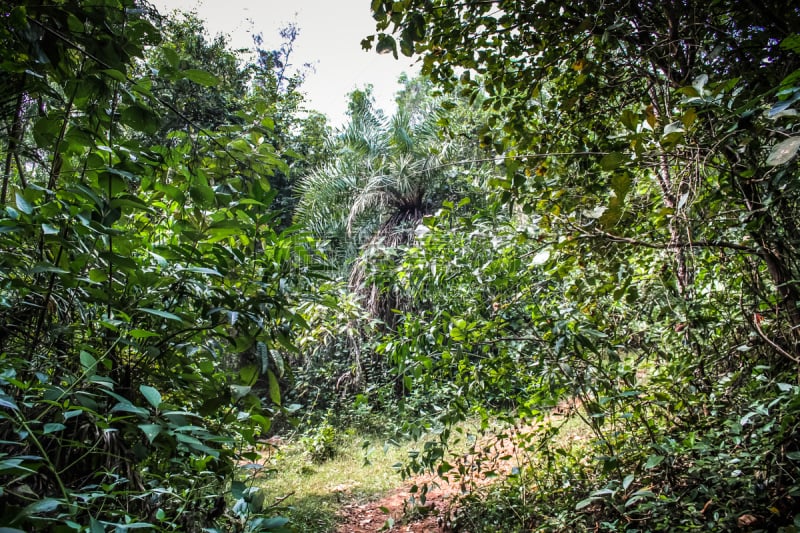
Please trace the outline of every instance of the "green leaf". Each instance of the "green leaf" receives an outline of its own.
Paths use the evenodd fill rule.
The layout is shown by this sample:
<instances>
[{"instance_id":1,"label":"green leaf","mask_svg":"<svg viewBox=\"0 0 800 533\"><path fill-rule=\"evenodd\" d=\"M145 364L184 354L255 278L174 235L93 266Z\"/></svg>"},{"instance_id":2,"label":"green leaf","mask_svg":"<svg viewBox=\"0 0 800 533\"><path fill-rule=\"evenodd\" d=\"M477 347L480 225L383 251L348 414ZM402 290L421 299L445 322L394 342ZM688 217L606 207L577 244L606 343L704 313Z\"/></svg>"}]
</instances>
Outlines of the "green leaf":
<instances>
[{"instance_id":1,"label":"green leaf","mask_svg":"<svg viewBox=\"0 0 800 533\"><path fill-rule=\"evenodd\" d=\"M141 522L134 522L136 523L122 524L116 524L115 527L117 531L126 531L132 529L145 529L156 530L156 528L153 524Z\"/></svg>"},{"instance_id":2,"label":"green leaf","mask_svg":"<svg viewBox=\"0 0 800 533\"><path fill-rule=\"evenodd\" d=\"M144 339L154 337L158 337L159 335L153 332L141 329L134 329L128 332L130 336L136 339Z\"/></svg>"},{"instance_id":3,"label":"green leaf","mask_svg":"<svg viewBox=\"0 0 800 533\"><path fill-rule=\"evenodd\" d=\"M145 385L140 385L139 390L145 398L154 408L158 409L162 402L161 394L155 388Z\"/></svg>"},{"instance_id":4,"label":"green leaf","mask_svg":"<svg viewBox=\"0 0 800 533\"><path fill-rule=\"evenodd\" d=\"M233 395L234 400L239 400L251 392L251 386L235 385L231 385L231 391Z\"/></svg>"},{"instance_id":5,"label":"green leaf","mask_svg":"<svg viewBox=\"0 0 800 533\"><path fill-rule=\"evenodd\" d=\"M43 427L43 434L48 434L64 430L67 427L63 424L59 423L46 423Z\"/></svg>"},{"instance_id":6,"label":"green leaf","mask_svg":"<svg viewBox=\"0 0 800 533\"><path fill-rule=\"evenodd\" d=\"M127 83L127 78L124 73L118 70L114 69L104 69L100 71L102 72L110 77L116 81L123 83Z\"/></svg>"},{"instance_id":7,"label":"green leaf","mask_svg":"<svg viewBox=\"0 0 800 533\"><path fill-rule=\"evenodd\" d=\"M198 367L201 372L206 375L212 375L215 369L213 362L207 360L203 360L198 363Z\"/></svg>"},{"instance_id":8,"label":"green leaf","mask_svg":"<svg viewBox=\"0 0 800 533\"><path fill-rule=\"evenodd\" d=\"M6 472L2 475L7 475L11 472L8 471L18 471L30 473L35 473L36 470L27 467L23 465L25 459L19 457L11 458L10 459L0 460L0 472ZM35 459L37 460L41 458L35 457L26 457L29 459Z\"/></svg>"},{"instance_id":9,"label":"green leaf","mask_svg":"<svg viewBox=\"0 0 800 533\"><path fill-rule=\"evenodd\" d=\"M13 398L4 393L0 392L0 407L5 407L19 412L19 409Z\"/></svg>"},{"instance_id":10,"label":"green leaf","mask_svg":"<svg viewBox=\"0 0 800 533\"><path fill-rule=\"evenodd\" d=\"M114 405L111 410L113 412L123 412L132 413L144 417L151 415L147 410L140 407L134 405L127 401L123 401L125 402L120 402Z\"/></svg>"},{"instance_id":11,"label":"green leaf","mask_svg":"<svg viewBox=\"0 0 800 533\"><path fill-rule=\"evenodd\" d=\"M246 365L240 369L239 374L241 381L243 385L250 386L254 385L258 377L258 370L256 364Z\"/></svg>"},{"instance_id":12,"label":"green leaf","mask_svg":"<svg viewBox=\"0 0 800 533\"><path fill-rule=\"evenodd\" d=\"M791 160L800 148L800 136L795 136L787 139L776 145L771 152L766 161L766 165L771 166L775 166L783 164Z\"/></svg>"},{"instance_id":13,"label":"green leaf","mask_svg":"<svg viewBox=\"0 0 800 533\"><path fill-rule=\"evenodd\" d=\"M647 460L644 468L648 470L653 468L659 465L666 457L659 455L650 455Z\"/></svg>"},{"instance_id":14,"label":"green leaf","mask_svg":"<svg viewBox=\"0 0 800 533\"><path fill-rule=\"evenodd\" d=\"M203 207L209 207L213 205L215 200L215 192L210 186L202 184L193 185L189 190L189 194L193 201Z\"/></svg>"},{"instance_id":15,"label":"green leaf","mask_svg":"<svg viewBox=\"0 0 800 533\"><path fill-rule=\"evenodd\" d=\"M42 227L42 231L44 235L54 235L59 233L59 229L58 228L51 225L51 224L44 223L40 226Z\"/></svg>"},{"instance_id":16,"label":"green leaf","mask_svg":"<svg viewBox=\"0 0 800 533\"><path fill-rule=\"evenodd\" d=\"M70 272L66 270L47 263L39 263L33 267L30 271L32 273L44 273L67 274Z\"/></svg>"},{"instance_id":17,"label":"green leaf","mask_svg":"<svg viewBox=\"0 0 800 533\"><path fill-rule=\"evenodd\" d=\"M583 509L587 507L598 500L598 498L590 497L580 501L576 504L575 509L577 511Z\"/></svg>"},{"instance_id":18,"label":"green leaf","mask_svg":"<svg viewBox=\"0 0 800 533\"><path fill-rule=\"evenodd\" d=\"M191 272L217 276L222 277L222 274L218 271L216 269L200 267L189 267L184 270Z\"/></svg>"},{"instance_id":19,"label":"green leaf","mask_svg":"<svg viewBox=\"0 0 800 533\"><path fill-rule=\"evenodd\" d=\"M46 498L28 505L21 513L24 516L28 516L51 512L57 509L63 503L58 500L51 498Z\"/></svg>"},{"instance_id":20,"label":"green leaf","mask_svg":"<svg viewBox=\"0 0 800 533\"><path fill-rule=\"evenodd\" d=\"M23 195L18 192L15 193L16 203L17 209L25 214L30 215L33 213L33 207Z\"/></svg>"},{"instance_id":21,"label":"green leaf","mask_svg":"<svg viewBox=\"0 0 800 533\"><path fill-rule=\"evenodd\" d=\"M246 489L246 485L241 481L235 480L237 481L232 481L231 486L231 496L235 499L241 499L243 496Z\"/></svg>"},{"instance_id":22,"label":"green leaf","mask_svg":"<svg viewBox=\"0 0 800 533\"><path fill-rule=\"evenodd\" d=\"M617 152L613 152L605 155L600 161L600 165L602 169L606 171L610 171L614 170L620 166L624 162L625 158L624 154Z\"/></svg>"},{"instance_id":23,"label":"green leaf","mask_svg":"<svg viewBox=\"0 0 800 533\"><path fill-rule=\"evenodd\" d=\"M643 489L633 493L630 498L625 502L625 507L629 507L637 503L641 500L655 496L654 492L647 490Z\"/></svg>"},{"instance_id":24,"label":"green leaf","mask_svg":"<svg viewBox=\"0 0 800 533\"><path fill-rule=\"evenodd\" d=\"M628 173L624 172L622 173L614 174L611 180L611 186L617 198L622 202L630 190L633 180L631 176Z\"/></svg>"},{"instance_id":25,"label":"green leaf","mask_svg":"<svg viewBox=\"0 0 800 533\"><path fill-rule=\"evenodd\" d=\"M124 194L112 199L108 205L112 208L128 207L137 210L150 211L150 206L139 198L129 194Z\"/></svg>"},{"instance_id":26,"label":"green leaf","mask_svg":"<svg viewBox=\"0 0 800 533\"><path fill-rule=\"evenodd\" d=\"M103 524L93 517L91 517L90 520L90 533L105 533L105 527L102 525Z\"/></svg>"},{"instance_id":27,"label":"green leaf","mask_svg":"<svg viewBox=\"0 0 800 533\"><path fill-rule=\"evenodd\" d=\"M274 529L282 528L289 523L289 519L282 517L270 517L265 520L261 525L262 528L267 531Z\"/></svg>"},{"instance_id":28,"label":"green leaf","mask_svg":"<svg viewBox=\"0 0 800 533\"><path fill-rule=\"evenodd\" d=\"M176 439L180 442L187 444L193 447L203 446L203 443L198 439L189 435L181 433L175 433L174 435Z\"/></svg>"},{"instance_id":29,"label":"green leaf","mask_svg":"<svg viewBox=\"0 0 800 533\"><path fill-rule=\"evenodd\" d=\"M149 134L153 134L158 131L160 124L160 120L156 114L151 110L141 105L131 105L121 111L120 122L125 125L135 130Z\"/></svg>"},{"instance_id":30,"label":"green leaf","mask_svg":"<svg viewBox=\"0 0 800 533\"><path fill-rule=\"evenodd\" d=\"M37 120L33 128L33 137L38 147L48 149L53 147L55 140L59 138L61 129L63 122L55 117L43 116Z\"/></svg>"},{"instance_id":31,"label":"green leaf","mask_svg":"<svg viewBox=\"0 0 800 533\"><path fill-rule=\"evenodd\" d=\"M790 50L796 53L800 54L800 34L794 33L783 39L780 44L780 47L786 49Z\"/></svg>"},{"instance_id":32,"label":"green leaf","mask_svg":"<svg viewBox=\"0 0 800 533\"><path fill-rule=\"evenodd\" d=\"M266 432L270 430L271 424L271 420L266 417L258 414L254 414L249 418L253 421L257 423L261 426L262 432Z\"/></svg>"},{"instance_id":33,"label":"green leaf","mask_svg":"<svg viewBox=\"0 0 800 533\"><path fill-rule=\"evenodd\" d=\"M157 424L139 424L138 426L144 433L147 437L150 443L152 444L155 438L160 434L163 429L161 425Z\"/></svg>"},{"instance_id":34,"label":"green leaf","mask_svg":"<svg viewBox=\"0 0 800 533\"><path fill-rule=\"evenodd\" d=\"M281 397L280 390L277 378L273 372L270 369L267 373L268 377L269 387L269 394L270 398L275 405L280 405L281 401Z\"/></svg>"},{"instance_id":35,"label":"green leaf","mask_svg":"<svg viewBox=\"0 0 800 533\"><path fill-rule=\"evenodd\" d=\"M85 351L81 351L79 356L80 358L80 362L86 373L92 375L96 372L97 361L92 355Z\"/></svg>"},{"instance_id":36,"label":"green leaf","mask_svg":"<svg viewBox=\"0 0 800 533\"><path fill-rule=\"evenodd\" d=\"M381 33L378 37L378 41L376 47L376 51L380 54L392 53L395 59L399 59L398 58L397 48L395 39L390 35Z\"/></svg>"},{"instance_id":37,"label":"green leaf","mask_svg":"<svg viewBox=\"0 0 800 533\"><path fill-rule=\"evenodd\" d=\"M176 315L172 313L161 310L150 308L141 307L136 310L149 314L170 320L179 322L183 322L183 319Z\"/></svg>"},{"instance_id":38,"label":"green leaf","mask_svg":"<svg viewBox=\"0 0 800 533\"><path fill-rule=\"evenodd\" d=\"M221 82L218 77L206 71L198 69L187 69L182 72L183 76L187 79L203 86L212 87L217 85Z\"/></svg>"},{"instance_id":39,"label":"green leaf","mask_svg":"<svg viewBox=\"0 0 800 533\"><path fill-rule=\"evenodd\" d=\"M88 272L88 276L89 280L96 283L102 283L108 280L108 273L106 269L94 269Z\"/></svg>"},{"instance_id":40,"label":"green leaf","mask_svg":"<svg viewBox=\"0 0 800 533\"><path fill-rule=\"evenodd\" d=\"M622 114L621 120L624 126L630 131L635 132L639 121L638 115L631 111L627 109L625 109Z\"/></svg>"},{"instance_id":41,"label":"green leaf","mask_svg":"<svg viewBox=\"0 0 800 533\"><path fill-rule=\"evenodd\" d=\"M630 485L634 481L635 477L633 474L628 474L624 479L622 484L623 490L627 490Z\"/></svg>"},{"instance_id":42,"label":"green leaf","mask_svg":"<svg viewBox=\"0 0 800 533\"><path fill-rule=\"evenodd\" d=\"M125 192L128 186L124 177L117 172L111 172L109 167L109 169L98 176L98 185L105 195L106 194L110 198ZM117 220L110 217L108 222L104 221L104 225L109 225Z\"/></svg>"},{"instance_id":43,"label":"green leaf","mask_svg":"<svg viewBox=\"0 0 800 533\"><path fill-rule=\"evenodd\" d=\"M165 58L170 65L174 68L178 68L180 60L179 56L174 48L170 45L166 46L162 46L160 49Z\"/></svg>"}]
</instances>

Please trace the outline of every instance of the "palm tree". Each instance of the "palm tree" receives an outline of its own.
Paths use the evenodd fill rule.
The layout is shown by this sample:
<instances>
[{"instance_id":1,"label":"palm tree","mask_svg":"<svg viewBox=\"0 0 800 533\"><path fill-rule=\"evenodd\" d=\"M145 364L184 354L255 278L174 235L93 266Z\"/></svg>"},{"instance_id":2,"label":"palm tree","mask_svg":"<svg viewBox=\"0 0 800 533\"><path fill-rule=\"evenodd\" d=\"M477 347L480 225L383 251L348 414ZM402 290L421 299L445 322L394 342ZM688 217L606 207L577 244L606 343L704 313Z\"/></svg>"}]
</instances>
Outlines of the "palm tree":
<instances>
[{"instance_id":1,"label":"palm tree","mask_svg":"<svg viewBox=\"0 0 800 533\"><path fill-rule=\"evenodd\" d=\"M444 200L456 200L475 190L463 177L463 160L476 159L474 135L457 135L447 138L442 134L441 123L453 116L453 111L444 111L439 100L431 96L431 83L424 79L403 80L405 87L397 98L398 110L391 118L375 107L370 90L352 92L349 107L349 122L329 140L330 159L299 181L296 220L327 244L333 261L339 268L351 291L360 296L365 308L372 317L380 320L384 328L395 329L399 315L392 310L409 310L413 303L405 298L393 276L372 275L403 257L404 247L412 243L424 217L440 208ZM347 352L353 356L352 375L340 377L359 384L380 382L387 373L386 362L381 357L363 358L363 336L349 335ZM352 323L351 331L362 331L363 324ZM457 111L465 114L467 106Z\"/></svg>"},{"instance_id":2,"label":"palm tree","mask_svg":"<svg viewBox=\"0 0 800 533\"><path fill-rule=\"evenodd\" d=\"M390 118L374 106L370 89L351 93L348 122L330 141L332 158L299 181L296 219L313 233L327 242L339 265L348 270L350 287L365 296L367 308L376 316L391 326L393 319L392 309L403 308L396 292L386 287L381 288L367 279L368 267L376 258L398 253L402 246L411 243L424 216L435 211L446 198L462 196L466 189L457 177L457 169L452 164L464 153L459 143L446 140L440 135L439 101L428 94L429 81L418 79L405 81L405 87L398 97L398 111Z\"/></svg>"},{"instance_id":3,"label":"palm tree","mask_svg":"<svg viewBox=\"0 0 800 533\"><path fill-rule=\"evenodd\" d=\"M351 93L350 122L333 137L331 151L335 155L327 162L299 181L298 191L300 198L296 214L297 220L320 237L330 239L346 258L353 258L370 246L393 247L409 243L414 229L425 215L440 205L442 200L459 193L447 161L452 161L457 151L453 143L443 140L438 133L436 99L425 98L413 108L404 108L402 94L398 99L401 105L396 114L389 119L376 109L369 90ZM412 82L408 82L406 91L418 89Z\"/></svg>"}]
</instances>

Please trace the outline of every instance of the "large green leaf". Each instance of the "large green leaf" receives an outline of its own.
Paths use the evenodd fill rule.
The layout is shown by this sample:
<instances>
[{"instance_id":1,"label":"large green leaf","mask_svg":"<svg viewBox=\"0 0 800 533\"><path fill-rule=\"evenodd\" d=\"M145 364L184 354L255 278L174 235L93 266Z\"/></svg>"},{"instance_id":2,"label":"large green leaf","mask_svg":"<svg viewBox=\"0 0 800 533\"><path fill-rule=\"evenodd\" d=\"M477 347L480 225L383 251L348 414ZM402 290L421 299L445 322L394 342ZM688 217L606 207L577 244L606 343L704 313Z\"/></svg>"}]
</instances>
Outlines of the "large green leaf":
<instances>
[{"instance_id":1,"label":"large green leaf","mask_svg":"<svg viewBox=\"0 0 800 533\"><path fill-rule=\"evenodd\" d=\"M13 398L6 394L0 391L0 407L3 407L17 411L19 411L19 408Z\"/></svg>"},{"instance_id":2,"label":"large green leaf","mask_svg":"<svg viewBox=\"0 0 800 533\"><path fill-rule=\"evenodd\" d=\"M163 428L160 424L139 424L138 426L144 433L147 437L150 443L152 443L158 435L162 432Z\"/></svg>"},{"instance_id":3,"label":"large green leaf","mask_svg":"<svg viewBox=\"0 0 800 533\"><path fill-rule=\"evenodd\" d=\"M277 378L274 373L270 369L267 372L268 379L269 395L272 402L276 405L281 405L281 395L279 385Z\"/></svg>"},{"instance_id":4,"label":"large green leaf","mask_svg":"<svg viewBox=\"0 0 800 533\"><path fill-rule=\"evenodd\" d=\"M160 127L161 123L158 117L151 109L139 104L129 106L122 110L120 122L126 125L137 131L152 134L156 133Z\"/></svg>"},{"instance_id":5,"label":"large green leaf","mask_svg":"<svg viewBox=\"0 0 800 533\"><path fill-rule=\"evenodd\" d=\"M140 385L139 390L145 398L153 407L157 409L160 407L162 400L161 395L158 390L150 386L144 385Z\"/></svg>"},{"instance_id":6,"label":"large green leaf","mask_svg":"<svg viewBox=\"0 0 800 533\"><path fill-rule=\"evenodd\" d=\"M610 171L617 169L626 159L623 153L617 152L613 152L605 155L601 160L600 165L603 170Z\"/></svg>"},{"instance_id":7,"label":"large green leaf","mask_svg":"<svg viewBox=\"0 0 800 533\"><path fill-rule=\"evenodd\" d=\"M392 53L396 60L398 58L397 47L395 39L391 35L385 34L379 34L376 46L376 51L381 54Z\"/></svg>"},{"instance_id":8,"label":"large green leaf","mask_svg":"<svg viewBox=\"0 0 800 533\"><path fill-rule=\"evenodd\" d=\"M141 307L136 310L152 315L170 320L179 322L183 322L183 319L177 315L169 312L157 309L149 308L145 307Z\"/></svg>"},{"instance_id":9,"label":"large green leaf","mask_svg":"<svg viewBox=\"0 0 800 533\"><path fill-rule=\"evenodd\" d=\"M33 212L33 207L30 202L26 199L24 195L19 192L15 193L16 203L17 209L21 212L26 213L24 214L31 215Z\"/></svg>"},{"instance_id":10,"label":"large green leaf","mask_svg":"<svg viewBox=\"0 0 800 533\"><path fill-rule=\"evenodd\" d=\"M188 69L183 71L182 72L183 76L188 79L203 86L213 87L221 83L218 77L206 71L198 69Z\"/></svg>"},{"instance_id":11,"label":"large green leaf","mask_svg":"<svg viewBox=\"0 0 800 533\"><path fill-rule=\"evenodd\" d=\"M775 166L784 164L793 159L800 147L800 136L797 136L788 138L774 146L765 163L769 166Z\"/></svg>"}]
</instances>

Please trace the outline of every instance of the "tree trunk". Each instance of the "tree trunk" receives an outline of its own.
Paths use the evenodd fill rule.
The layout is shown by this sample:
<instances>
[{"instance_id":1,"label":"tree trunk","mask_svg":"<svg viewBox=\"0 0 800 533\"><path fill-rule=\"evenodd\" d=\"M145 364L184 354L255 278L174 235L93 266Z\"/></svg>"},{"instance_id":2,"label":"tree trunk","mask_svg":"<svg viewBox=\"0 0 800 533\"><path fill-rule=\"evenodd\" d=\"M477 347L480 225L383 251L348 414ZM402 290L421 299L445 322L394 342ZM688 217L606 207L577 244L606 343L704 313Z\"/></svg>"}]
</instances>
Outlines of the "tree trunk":
<instances>
[{"instance_id":1,"label":"tree trunk","mask_svg":"<svg viewBox=\"0 0 800 533\"><path fill-rule=\"evenodd\" d=\"M2 191L0 191L0 204L5 204L6 202L11 173L12 163L17 153L18 147L21 141L23 112L25 100L25 94L21 86L15 105L15 111L7 145L7 150L3 172L3 176ZM24 86L24 77L21 85Z\"/></svg>"}]
</instances>

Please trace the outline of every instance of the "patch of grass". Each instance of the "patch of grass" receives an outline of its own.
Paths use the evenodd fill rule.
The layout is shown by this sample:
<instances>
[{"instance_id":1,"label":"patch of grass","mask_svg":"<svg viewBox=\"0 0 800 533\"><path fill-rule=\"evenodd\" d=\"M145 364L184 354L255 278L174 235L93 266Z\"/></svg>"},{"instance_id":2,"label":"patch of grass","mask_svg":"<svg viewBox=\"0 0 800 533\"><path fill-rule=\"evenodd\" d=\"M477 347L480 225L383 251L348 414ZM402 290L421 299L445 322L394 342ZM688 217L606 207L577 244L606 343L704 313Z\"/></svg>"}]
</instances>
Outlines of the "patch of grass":
<instances>
[{"instance_id":1,"label":"patch of grass","mask_svg":"<svg viewBox=\"0 0 800 533\"><path fill-rule=\"evenodd\" d=\"M366 436L349 429L337 435L335 450L332 458L321 463L314 460L301 440L285 443L272 452L266 463L265 474L258 483L265 491L267 505L285 498L280 504L281 515L288 517L299 531L312 531L322 533L335 531L338 510L347 502L363 502L371 500L399 486L403 482L393 465L406 459L414 444L385 445L382 437Z\"/></svg>"},{"instance_id":2,"label":"patch of grass","mask_svg":"<svg viewBox=\"0 0 800 533\"><path fill-rule=\"evenodd\" d=\"M309 447L309 436L299 436L280 445L269 454L257 484L265 493L265 506L274 504L280 515L290 519L293 527L302 532L333 533L340 518L336 515L342 507L348 504L361 504L380 499L385 494L403 485L403 480L395 466L401 463L408 466L410 457L417 457L428 442L439 444L439 435L433 430L419 440L410 439L397 442L382 436L368 435L353 429L336 429L332 452L327 460L320 460L314 447ZM470 451L477 441L486 442L487 436L496 433L487 427L481 432L479 420L470 420L454 426L446 456L453 464ZM499 432L503 430L492 425Z\"/></svg>"}]
</instances>

